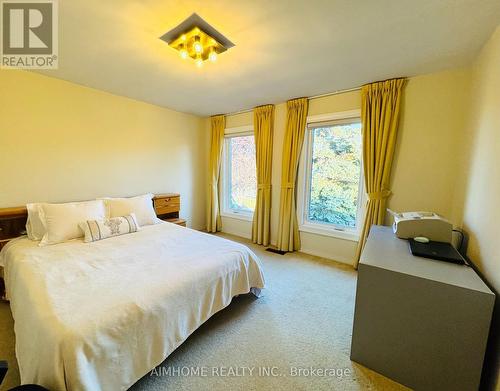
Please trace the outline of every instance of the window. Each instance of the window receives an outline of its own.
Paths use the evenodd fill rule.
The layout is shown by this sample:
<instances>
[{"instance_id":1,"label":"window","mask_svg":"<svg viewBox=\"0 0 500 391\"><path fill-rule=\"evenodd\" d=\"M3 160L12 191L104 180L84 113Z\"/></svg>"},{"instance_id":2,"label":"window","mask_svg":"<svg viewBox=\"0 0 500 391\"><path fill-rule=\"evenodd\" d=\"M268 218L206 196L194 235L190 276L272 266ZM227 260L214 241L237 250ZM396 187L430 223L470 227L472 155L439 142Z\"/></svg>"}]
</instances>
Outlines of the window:
<instances>
[{"instance_id":1,"label":"window","mask_svg":"<svg viewBox=\"0 0 500 391\"><path fill-rule=\"evenodd\" d=\"M239 215L243 218L251 219L255 208L257 188L256 169L256 158L254 134L247 132L238 134L230 134L226 136L224 148L223 185L223 206L222 214Z\"/></svg>"},{"instance_id":2,"label":"window","mask_svg":"<svg viewBox=\"0 0 500 391\"><path fill-rule=\"evenodd\" d=\"M350 233L352 239L356 239L359 226L359 222L361 199L361 124L359 118L344 118L327 121L308 123L307 134L304 158L302 162L303 166L303 180L304 188L300 196L302 207L301 230L322 233L343 232Z\"/></svg>"}]
</instances>

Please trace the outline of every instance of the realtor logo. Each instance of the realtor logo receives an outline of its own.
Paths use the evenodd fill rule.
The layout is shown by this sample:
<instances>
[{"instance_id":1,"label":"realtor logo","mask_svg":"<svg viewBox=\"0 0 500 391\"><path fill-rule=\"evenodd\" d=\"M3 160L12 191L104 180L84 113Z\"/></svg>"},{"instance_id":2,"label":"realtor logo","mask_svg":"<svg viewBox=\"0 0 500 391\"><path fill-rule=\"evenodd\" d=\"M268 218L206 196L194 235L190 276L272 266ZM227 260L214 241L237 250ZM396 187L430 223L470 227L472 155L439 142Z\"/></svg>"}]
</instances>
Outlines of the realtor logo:
<instances>
[{"instance_id":1,"label":"realtor logo","mask_svg":"<svg viewBox=\"0 0 500 391\"><path fill-rule=\"evenodd\" d=\"M2 45L0 54L1 58L0 65L3 68L38 69L56 69L58 65L58 39L57 0L33 0L29 1L15 0L2 0L1 5L1 18L2 26L1 30L2 36L1 41Z\"/></svg>"}]
</instances>

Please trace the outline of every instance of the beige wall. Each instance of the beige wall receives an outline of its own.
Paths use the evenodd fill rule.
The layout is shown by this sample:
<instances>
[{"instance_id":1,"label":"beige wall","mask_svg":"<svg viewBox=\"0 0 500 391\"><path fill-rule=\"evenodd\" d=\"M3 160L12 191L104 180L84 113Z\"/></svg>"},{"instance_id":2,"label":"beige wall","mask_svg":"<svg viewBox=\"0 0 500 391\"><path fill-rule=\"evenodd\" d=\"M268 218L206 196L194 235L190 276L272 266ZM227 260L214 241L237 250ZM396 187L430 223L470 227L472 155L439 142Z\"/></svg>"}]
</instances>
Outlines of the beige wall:
<instances>
[{"instance_id":1,"label":"beige wall","mask_svg":"<svg viewBox=\"0 0 500 391\"><path fill-rule=\"evenodd\" d=\"M464 180L459 182L456 190L458 207L463 206L462 212L464 229L469 235L468 256L479 268L498 295L500 291L500 250L499 245L500 231L499 227L500 217L500 54L500 28L499 26L481 52L472 69L472 74L470 115L466 134L463 141L464 151L461 169L464 173ZM486 389L500 389L500 302L498 296L492 324L489 346L486 359L487 365L483 379Z\"/></svg>"},{"instance_id":2,"label":"beige wall","mask_svg":"<svg viewBox=\"0 0 500 391\"><path fill-rule=\"evenodd\" d=\"M410 79L405 90L393 177L393 195L389 202L389 206L399 211L418 210L429 210L437 212L455 221L457 220L453 212L453 191L455 184L455 173L458 162L459 135L463 132L470 72L462 69L415 77ZM352 241L309 233L301 232L302 251L308 253L325 257L346 263L352 263L357 243ZM272 243L276 242L279 207L282 147L286 114L286 104L281 102L276 108L273 161L272 196L272 220L271 235ZM309 116L360 109L360 91L346 93L310 100ZM251 230L250 222L223 217L223 231L250 238ZM233 127L253 124L253 116L251 112L228 116L226 126Z\"/></svg>"},{"instance_id":3,"label":"beige wall","mask_svg":"<svg viewBox=\"0 0 500 391\"><path fill-rule=\"evenodd\" d=\"M460 219L453 207L453 199L455 183L461 174L458 169L462 141L467 115L470 90L470 69L467 68L414 77L409 80L405 89L392 177L393 196L389 199L389 207L397 211L421 210L439 213L457 225L460 224Z\"/></svg>"},{"instance_id":4,"label":"beige wall","mask_svg":"<svg viewBox=\"0 0 500 391\"><path fill-rule=\"evenodd\" d=\"M205 228L205 205L207 145L207 133L203 131L201 118L177 112L25 71L1 70L0 78L0 207L18 206L31 201L66 201L90 199L99 196L126 196L149 192L179 192L182 198L182 214L194 228Z\"/></svg>"},{"instance_id":5,"label":"beige wall","mask_svg":"<svg viewBox=\"0 0 500 391\"><path fill-rule=\"evenodd\" d=\"M478 264L495 288L500 292L500 250L498 246L500 214L500 176L499 172L500 164L500 27L484 48L473 69L472 95L470 120L468 128L466 158L466 174L463 217L464 226L470 237L468 255Z\"/></svg>"}]
</instances>

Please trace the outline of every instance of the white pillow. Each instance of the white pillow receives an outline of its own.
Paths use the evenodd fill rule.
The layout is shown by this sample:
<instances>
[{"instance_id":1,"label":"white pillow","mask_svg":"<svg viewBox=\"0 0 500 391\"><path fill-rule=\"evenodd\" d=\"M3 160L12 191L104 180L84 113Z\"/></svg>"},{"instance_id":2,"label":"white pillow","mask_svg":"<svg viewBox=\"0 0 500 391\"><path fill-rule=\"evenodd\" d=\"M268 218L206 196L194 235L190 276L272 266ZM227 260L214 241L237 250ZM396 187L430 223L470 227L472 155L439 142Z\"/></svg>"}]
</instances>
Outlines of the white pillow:
<instances>
[{"instance_id":1,"label":"white pillow","mask_svg":"<svg viewBox=\"0 0 500 391\"><path fill-rule=\"evenodd\" d=\"M105 203L108 217L118 217L132 214L135 214L139 226L157 224L158 220L152 203L153 194L149 193L144 195L127 198L103 198Z\"/></svg>"},{"instance_id":2,"label":"white pillow","mask_svg":"<svg viewBox=\"0 0 500 391\"><path fill-rule=\"evenodd\" d=\"M78 202L59 204L39 204L40 216L46 230L46 232L39 245L41 246L58 243L82 237L83 233L79 227L79 223L88 220L103 220L106 216L105 203L101 200L95 200L93 201Z\"/></svg>"},{"instance_id":3,"label":"white pillow","mask_svg":"<svg viewBox=\"0 0 500 391\"><path fill-rule=\"evenodd\" d=\"M40 203L31 203L26 205L27 209L28 216L26 226L26 231L29 239L39 241L42 239L46 232L45 228L42 221L40 217L39 209Z\"/></svg>"},{"instance_id":4,"label":"white pillow","mask_svg":"<svg viewBox=\"0 0 500 391\"><path fill-rule=\"evenodd\" d=\"M84 233L84 241L87 243L101 240L112 237L136 232L140 229L137 223L135 215L133 213L129 215L101 220L88 220L79 224L80 228Z\"/></svg>"}]
</instances>

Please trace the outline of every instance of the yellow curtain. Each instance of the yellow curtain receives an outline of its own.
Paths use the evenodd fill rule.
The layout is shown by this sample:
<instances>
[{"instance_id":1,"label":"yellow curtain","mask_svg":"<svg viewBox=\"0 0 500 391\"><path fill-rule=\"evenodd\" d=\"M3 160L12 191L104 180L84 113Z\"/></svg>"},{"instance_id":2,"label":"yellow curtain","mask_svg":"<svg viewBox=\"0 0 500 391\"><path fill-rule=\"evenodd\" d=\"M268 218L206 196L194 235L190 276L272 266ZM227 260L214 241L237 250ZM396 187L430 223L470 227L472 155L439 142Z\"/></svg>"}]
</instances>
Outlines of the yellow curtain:
<instances>
[{"instance_id":1,"label":"yellow curtain","mask_svg":"<svg viewBox=\"0 0 500 391\"><path fill-rule=\"evenodd\" d=\"M221 160L224 136L225 124L225 119L224 115L219 115L211 117L211 143L209 167L209 182L208 197L207 220L207 232L215 232L221 230L221 225L220 210L218 188L220 174Z\"/></svg>"},{"instance_id":2,"label":"yellow curtain","mask_svg":"<svg viewBox=\"0 0 500 391\"><path fill-rule=\"evenodd\" d=\"M360 256L365 244L371 225L379 225L383 224L386 211L386 202L391 193L390 188L390 182L391 168L394 154L400 110L402 90L405 83L405 79L393 79L363 86L361 92L362 103L361 114L363 133L363 161L365 184L368 200L366 206L364 223L357 249L355 260L355 267L357 268Z\"/></svg>"},{"instance_id":3,"label":"yellow curtain","mask_svg":"<svg viewBox=\"0 0 500 391\"><path fill-rule=\"evenodd\" d=\"M295 189L299 160L305 133L308 109L308 101L306 97L287 101L287 113L286 126L283 147L282 168L281 189L279 219L277 247L282 251L292 251L300 249L300 238L298 230L298 225L296 213L296 200Z\"/></svg>"},{"instance_id":4,"label":"yellow curtain","mask_svg":"<svg viewBox=\"0 0 500 391\"><path fill-rule=\"evenodd\" d=\"M253 215L252 236L252 242L266 246L270 243L271 192L272 162L274 118L275 105L266 105L254 108L254 131L256 151L256 163L257 183L258 185L255 210Z\"/></svg>"}]
</instances>

